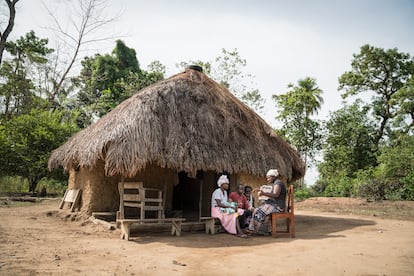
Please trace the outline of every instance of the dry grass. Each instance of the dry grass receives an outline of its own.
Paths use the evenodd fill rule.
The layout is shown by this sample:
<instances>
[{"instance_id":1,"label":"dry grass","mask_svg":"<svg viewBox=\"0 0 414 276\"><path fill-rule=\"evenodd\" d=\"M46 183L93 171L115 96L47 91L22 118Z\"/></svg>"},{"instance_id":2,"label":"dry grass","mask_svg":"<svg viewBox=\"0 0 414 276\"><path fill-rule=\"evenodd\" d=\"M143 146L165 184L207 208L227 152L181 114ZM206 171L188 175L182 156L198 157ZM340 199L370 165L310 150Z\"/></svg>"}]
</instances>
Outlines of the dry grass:
<instances>
[{"instance_id":1,"label":"dry grass","mask_svg":"<svg viewBox=\"0 0 414 276\"><path fill-rule=\"evenodd\" d=\"M341 214L347 214L367 216L373 216L381 218L394 219L409 220L414 221L414 201L383 201L369 202L365 199L351 198L340 198L332 197L328 198L322 197L316 197L314 198L310 198L300 202L296 202L295 206L297 210L324 212L331 212Z\"/></svg>"}]
</instances>

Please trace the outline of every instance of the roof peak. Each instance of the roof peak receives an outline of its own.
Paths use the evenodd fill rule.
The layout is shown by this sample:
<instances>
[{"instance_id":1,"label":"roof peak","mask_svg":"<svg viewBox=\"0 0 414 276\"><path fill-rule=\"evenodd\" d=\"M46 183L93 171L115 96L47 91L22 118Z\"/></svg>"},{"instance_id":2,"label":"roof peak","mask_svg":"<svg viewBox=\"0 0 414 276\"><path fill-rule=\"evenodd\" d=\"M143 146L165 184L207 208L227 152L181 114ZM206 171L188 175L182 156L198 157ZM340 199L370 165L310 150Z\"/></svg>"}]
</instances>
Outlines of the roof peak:
<instances>
[{"instance_id":1,"label":"roof peak","mask_svg":"<svg viewBox=\"0 0 414 276\"><path fill-rule=\"evenodd\" d=\"M195 70L201 72L203 72L203 68L201 66L195 65L190 65L186 67L186 69L190 69Z\"/></svg>"}]
</instances>

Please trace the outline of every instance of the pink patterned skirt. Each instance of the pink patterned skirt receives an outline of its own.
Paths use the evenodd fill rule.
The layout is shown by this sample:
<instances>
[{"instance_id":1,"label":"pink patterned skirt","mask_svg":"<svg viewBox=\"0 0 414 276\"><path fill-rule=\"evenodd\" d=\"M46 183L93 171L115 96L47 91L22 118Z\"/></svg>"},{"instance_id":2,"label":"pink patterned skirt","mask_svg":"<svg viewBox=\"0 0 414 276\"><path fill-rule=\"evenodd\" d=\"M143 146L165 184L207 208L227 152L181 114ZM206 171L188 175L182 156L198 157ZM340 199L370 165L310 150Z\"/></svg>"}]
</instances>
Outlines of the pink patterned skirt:
<instances>
[{"instance_id":1,"label":"pink patterned skirt","mask_svg":"<svg viewBox=\"0 0 414 276\"><path fill-rule=\"evenodd\" d=\"M237 213L228 214L226 213L221 213L219 207L212 207L211 212L211 216L219 219L222 225L228 233L233 234L237 234L236 221L237 223L238 216L243 214L244 210L239 208Z\"/></svg>"}]
</instances>

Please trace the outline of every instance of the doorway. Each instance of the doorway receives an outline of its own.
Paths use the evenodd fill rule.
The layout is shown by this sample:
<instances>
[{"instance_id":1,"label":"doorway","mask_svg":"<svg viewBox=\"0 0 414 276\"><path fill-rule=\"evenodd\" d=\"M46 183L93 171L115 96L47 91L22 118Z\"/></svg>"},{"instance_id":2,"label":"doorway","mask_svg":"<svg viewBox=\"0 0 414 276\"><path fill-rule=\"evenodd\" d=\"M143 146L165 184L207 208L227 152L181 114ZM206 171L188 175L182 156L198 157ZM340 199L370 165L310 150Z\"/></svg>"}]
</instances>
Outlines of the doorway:
<instances>
[{"instance_id":1,"label":"doorway","mask_svg":"<svg viewBox=\"0 0 414 276\"><path fill-rule=\"evenodd\" d=\"M178 184L174 187L173 191L173 195L172 206L174 211L182 212L182 216L187 219L187 221L198 221L199 211L200 189L200 184L198 179L189 177L187 173L183 171L178 173Z\"/></svg>"}]
</instances>

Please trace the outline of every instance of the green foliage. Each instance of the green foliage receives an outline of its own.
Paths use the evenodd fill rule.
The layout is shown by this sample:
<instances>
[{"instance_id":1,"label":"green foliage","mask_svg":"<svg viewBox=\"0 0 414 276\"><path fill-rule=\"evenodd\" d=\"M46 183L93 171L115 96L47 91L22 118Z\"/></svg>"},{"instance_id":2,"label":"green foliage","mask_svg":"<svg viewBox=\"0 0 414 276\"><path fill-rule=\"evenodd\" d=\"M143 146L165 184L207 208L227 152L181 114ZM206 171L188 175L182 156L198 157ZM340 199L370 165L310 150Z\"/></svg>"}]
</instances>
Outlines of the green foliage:
<instances>
[{"instance_id":1,"label":"green foliage","mask_svg":"<svg viewBox=\"0 0 414 276\"><path fill-rule=\"evenodd\" d=\"M87 118L96 116L100 117L109 112L121 102L129 97L139 90L164 78L165 67L159 62L155 62L151 64L151 73L140 69L135 50L127 47L123 42L118 40L116 46L111 55L107 54L103 55L98 54L91 58L86 56L82 62L82 68L80 76L73 80L76 87L80 89L76 96L76 105L85 118L81 123L81 126L85 126L89 123Z\"/></svg>"},{"instance_id":2,"label":"green foliage","mask_svg":"<svg viewBox=\"0 0 414 276\"><path fill-rule=\"evenodd\" d=\"M312 197L317 196L317 193L312 188L308 187L300 187L297 189L295 189L295 201L299 201Z\"/></svg>"},{"instance_id":3,"label":"green foliage","mask_svg":"<svg viewBox=\"0 0 414 276\"><path fill-rule=\"evenodd\" d=\"M413 200L412 186L406 186L397 179L395 178L390 178L374 177L372 178L365 178L363 183L358 186L360 196L368 199L377 201L386 199L387 200ZM411 187L411 191L409 190Z\"/></svg>"},{"instance_id":4,"label":"green foliage","mask_svg":"<svg viewBox=\"0 0 414 276\"><path fill-rule=\"evenodd\" d=\"M412 136L406 135L399 137L398 142L391 147L386 146L382 147L380 151L381 153L378 158L380 165L374 168L364 170L359 172L354 181L358 189L360 196L373 200L381 200L385 199L392 200L414 200L414 146L414 137Z\"/></svg>"},{"instance_id":5,"label":"green foliage","mask_svg":"<svg viewBox=\"0 0 414 276\"><path fill-rule=\"evenodd\" d=\"M0 87L0 95L2 99L0 104L1 108L2 117L7 119L14 115L28 113L33 105L33 102L35 97L31 91L34 87L32 81L28 78L25 70L16 68L13 63L5 60L0 70L0 76L1 80Z\"/></svg>"},{"instance_id":6,"label":"green foliage","mask_svg":"<svg viewBox=\"0 0 414 276\"><path fill-rule=\"evenodd\" d=\"M414 97L406 97L413 94L412 78L414 73L414 61L409 54L399 52L395 49L386 50L367 45L363 45L361 49L360 53L354 56L352 63L352 70L343 74L339 79L339 88L346 91L341 95L345 98L363 93L374 93L370 107L374 116L378 122L377 133L375 137L376 145L382 139L393 136L394 128L401 129L406 133L413 127L413 116ZM412 123L405 127L398 123L402 123L407 119ZM411 84L409 89L406 85L411 78Z\"/></svg>"},{"instance_id":7,"label":"green foliage","mask_svg":"<svg viewBox=\"0 0 414 276\"><path fill-rule=\"evenodd\" d=\"M48 60L46 56L54 51L53 49L47 47L48 39L41 39L36 36L34 31L31 31L23 37L21 37L14 42L6 42L6 49L13 57L14 62L23 63L30 63L45 64Z\"/></svg>"},{"instance_id":8,"label":"green foliage","mask_svg":"<svg viewBox=\"0 0 414 276\"><path fill-rule=\"evenodd\" d=\"M326 196L333 197L331 196L338 197L347 197L356 196L357 192L355 190L354 182L352 178L342 175L338 175L338 176L325 179L325 188L323 193L325 197Z\"/></svg>"},{"instance_id":9,"label":"green foliage","mask_svg":"<svg viewBox=\"0 0 414 276\"><path fill-rule=\"evenodd\" d=\"M0 179L0 193L26 193L29 189L29 183L27 179L17 176L2 176ZM43 178L38 182L36 193L40 195L43 188L49 194L55 194L58 196L62 196L67 188L67 175L65 175L65 179Z\"/></svg>"},{"instance_id":10,"label":"green foliage","mask_svg":"<svg viewBox=\"0 0 414 276\"><path fill-rule=\"evenodd\" d=\"M283 94L271 96L276 103L279 115L275 118L281 121L283 125L279 132L286 140L297 148L304 158L307 165L311 164L314 160L316 154L321 147L322 139L319 122L310 118L310 116L316 113L320 108L323 102L322 94L322 90L318 88L315 79L307 77L298 81L298 85L289 84L288 87L290 90Z\"/></svg>"},{"instance_id":11,"label":"green foliage","mask_svg":"<svg viewBox=\"0 0 414 276\"><path fill-rule=\"evenodd\" d=\"M382 176L387 178L392 177L406 177L409 173L414 171L414 136L410 135L401 135L398 140L394 140L390 146L385 146L381 148L381 153L378 159L380 164L379 169L381 172Z\"/></svg>"},{"instance_id":12,"label":"green foliage","mask_svg":"<svg viewBox=\"0 0 414 276\"><path fill-rule=\"evenodd\" d=\"M29 185L27 179L21 178L23 177L11 176L1 176L0 179L0 193L15 192L27 192L29 189Z\"/></svg>"},{"instance_id":13,"label":"green foliage","mask_svg":"<svg viewBox=\"0 0 414 276\"><path fill-rule=\"evenodd\" d=\"M413 179L414 171L414 136L410 135L402 135L392 142L391 146L385 146L381 148L381 153L378 159L380 164L376 169L376 176L384 181L385 186L386 184L384 197L390 199L405 199L414 200L414 183Z\"/></svg>"},{"instance_id":14,"label":"green foliage","mask_svg":"<svg viewBox=\"0 0 414 276\"><path fill-rule=\"evenodd\" d=\"M354 174L354 179L353 179L355 187L356 194L357 196L365 198L369 200L379 200L384 199L385 195L385 187L383 179L377 175L376 168L373 167L360 170Z\"/></svg>"},{"instance_id":15,"label":"green foliage","mask_svg":"<svg viewBox=\"0 0 414 276\"><path fill-rule=\"evenodd\" d=\"M71 136L77 129L73 122L61 122L62 116L61 112L57 111L52 112L34 109L28 114L17 116L5 122L0 125L0 159L1 175L16 176L21 176L27 179L29 183L29 192L35 191L38 181L51 173L47 170L47 164L51 151L59 146Z\"/></svg>"},{"instance_id":16,"label":"green foliage","mask_svg":"<svg viewBox=\"0 0 414 276\"><path fill-rule=\"evenodd\" d=\"M292 83L288 85L289 91L283 94L279 95L273 95L272 97L276 102L280 106L279 111L278 119L284 119L288 117L292 116L292 114L299 114L305 117L309 117L309 116L317 113L323 103L322 95L323 91L318 87L315 79L308 77L304 79L300 79L297 85L292 84Z\"/></svg>"},{"instance_id":17,"label":"green foliage","mask_svg":"<svg viewBox=\"0 0 414 276\"><path fill-rule=\"evenodd\" d=\"M4 61L0 70L0 97L2 100L0 104L2 116L0 117L7 119L15 115L26 114L34 107L46 106L47 102L39 96L35 89L36 87L34 83L36 73L38 67L44 65L47 61L47 56L54 50L47 47L48 39L39 39L32 30L24 36L20 38L15 42L6 42L6 49L12 58Z\"/></svg>"},{"instance_id":18,"label":"green foliage","mask_svg":"<svg viewBox=\"0 0 414 276\"><path fill-rule=\"evenodd\" d=\"M65 180L50 178L42 178L38 183L38 193L42 191L44 189L47 193L51 194L55 194L58 196L63 196L68 184L67 181L67 176L66 174L65 179Z\"/></svg>"},{"instance_id":19,"label":"green foliage","mask_svg":"<svg viewBox=\"0 0 414 276\"><path fill-rule=\"evenodd\" d=\"M197 65L203 68L203 71L217 81L227 88L238 98L251 108L260 113L263 109L265 100L262 98L259 90L252 88L254 85L251 80L252 80L253 76L249 74L244 74L243 71L247 64L246 60L241 58L238 50L228 51L223 48L220 55L213 61L204 62L199 60L198 61L182 62L176 65L178 67L185 68L190 65Z\"/></svg>"},{"instance_id":20,"label":"green foliage","mask_svg":"<svg viewBox=\"0 0 414 276\"><path fill-rule=\"evenodd\" d=\"M119 71L120 77L121 77L130 73L130 72L134 72L136 73L140 71L139 64L139 63L136 57L136 52L133 48L128 48L121 40L117 40L116 42L116 46L112 53L115 58L117 62L117 68Z\"/></svg>"},{"instance_id":21,"label":"green foliage","mask_svg":"<svg viewBox=\"0 0 414 276\"><path fill-rule=\"evenodd\" d=\"M242 77L243 71L242 73L242 68L246 66L247 62L246 60L241 58L239 54L237 48L232 51L228 51L223 48L222 51L222 56L218 56L215 61L218 65L212 73L216 76L218 80L220 80L221 84L228 88L236 85L235 81L240 77ZM237 89L233 92L237 96L241 96L236 94L240 91L237 91Z\"/></svg>"},{"instance_id":22,"label":"green foliage","mask_svg":"<svg viewBox=\"0 0 414 276\"><path fill-rule=\"evenodd\" d=\"M148 72L157 74L163 76L165 75L166 71L166 67L160 61L156 60L154 61L153 61L147 66L148 70Z\"/></svg>"},{"instance_id":23,"label":"green foliage","mask_svg":"<svg viewBox=\"0 0 414 276\"><path fill-rule=\"evenodd\" d=\"M367 107L362 107L358 101L350 106L346 106L332 113L330 118L326 125L326 141L323 147L323 162L318 165L319 172L322 178L329 178L344 175L348 177L355 177L358 171L369 167L376 166L376 156L377 148L374 137L376 132L375 125L368 117L366 113Z\"/></svg>"},{"instance_id":24,"label":"green foliage","mask_svg":"<svg viewBox=\"0 0 414 276\"><path fill-rule=\"evenodd\" d=\"M241 100L245 103L250 107L255 110L259 112L264 108L264 100L261 96L260 91L257 89L253 89L249 91L247 91L241 96Z\"/></svg>"},{"instance_id":25,"label":"green foliage","mask_svg":"<svg viewBox=\"0 0 414 276\"><path fill-rule=\"evenodd\" d=\"M358 99L350 106L345 106L332 114L326 125L327 135L326 143L323 148L323 161L318 167L321 177L319 183L326 195L342 195L353 194L374 200L391 199L413 199L413 181L412 181L414 142L412 135L414 123L414 61L409 54L400 53L395 49L386 50L366 45L361 48L360 53L355 55L352 64L352 70L343 74L339 79L340 89L345 90L342 96L346 98L364 93L369 93L373 95L370 103L362 105L362 101ZM351 189L348 183L353 183Z\"/></svg>"},{"instance_id":26,"label":"green foliage","mask_svg":"<svg viewBox=\"0 0 414 276\"><path fill-rule=\"evenodd\" d=\"M373 179L366 179L366 182L359 186L359 192L361 196L368 199L369 200L374 200L376 201L381 200L385 198L385 184L383 180L381 179L375 178L371 178Z\"/></svg>"},{"instance_id":27,"label":"green foliage","mask_svg":"<svg viewBox=\"0 0 414 276\"><path fill-rule=\"evenodd\" d=\"M402 185L403 183L402 194L404 199L410 200L414 200L414 170L413 170L406 176L401 179Z\"/></svg>"}]
</instances>

